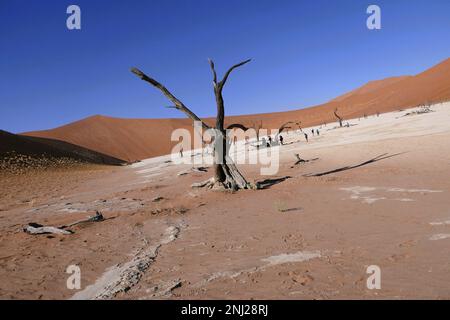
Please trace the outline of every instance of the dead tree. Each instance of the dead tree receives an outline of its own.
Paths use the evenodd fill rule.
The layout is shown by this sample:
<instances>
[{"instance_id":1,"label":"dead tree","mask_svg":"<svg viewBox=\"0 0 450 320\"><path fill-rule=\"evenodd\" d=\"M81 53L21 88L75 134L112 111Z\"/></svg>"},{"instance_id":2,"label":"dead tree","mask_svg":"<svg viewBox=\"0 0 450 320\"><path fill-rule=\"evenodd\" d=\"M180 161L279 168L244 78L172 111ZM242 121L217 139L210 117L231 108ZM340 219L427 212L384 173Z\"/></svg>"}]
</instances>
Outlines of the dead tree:
<instances>
[{"instance_id":1,"label":"dead tree","mask_svg":"<svg viewBox=\"0 0 450 320\"><path fill-rule=\"evenodd\" d=\"M342 117L337 114L338 109L336 108L334 112L335 117L338 119L340 126L341 127L343 126L342 121L343 121Z\"/></svg>"},{"instance_id":2,"label":"dead tree","mask_svg":"<svg viewBox=\"0 0 450 320\"><path fill-rule=\"evenodd\" d=\"M158 89L174 104L174 108L184 113L194 121L200 121L203 128L213 133L215 146L214 151L214 167L215 171L214 176L206 181L191 185L194 187L205 187L223 189L229 189L233 190L255 188L245 179L231 159L228 154L228 147L229 141L224 126L224 102L222 94L223 89L229 76L233 70L251 61L249 59L232 66L225 74L222 80L218 82L217 75L213 61L209 60L210 67L213 75L213 85L217 108L217 113L215 126L213 129L204 122L178 99L166 88L154 79L148 76L136 68L132 68L131 72ZM233 126L238 126L238 123Z\"/></svg>"},{"instance_id":3,"label":"dead tree","mask_svg":"<svg viewBox=\"0 0 450 320\"><path fill-rule=\"evenodd\" d=\"M292 121L289 121L285 123L281 125L281 126L278 131L278 133L280 133L284 131L284 130L288 130L294 128L290 125L296 124L296 123Z\"/></svg>"},{"instance_id":4,"label":"dead tree","mask_svg":"<svg viewBox=\"0 0 450 320\"><path fill-rule=\"evenodd\" d=\"M260 140L260 138L259 140L260 134L260 129L262 129L263 125L262 120L261 120L258 122L255 121L251 123L250 128L253 128L255 131L258 144Z\"/></svg>"},{"instance_id":5,"label":"dead tree","mask_svg":"<svg viewBox=\"0 0 450 320\"><path fill-rule=\"evenodd\" d=\"M275 141L278 141L279 135L285 130L293 129L291 125L296 124L298 125L299 123L297 122L289 121L283 124L282 124L277 133L275 136Z\"/></svg>"}]
</instances>

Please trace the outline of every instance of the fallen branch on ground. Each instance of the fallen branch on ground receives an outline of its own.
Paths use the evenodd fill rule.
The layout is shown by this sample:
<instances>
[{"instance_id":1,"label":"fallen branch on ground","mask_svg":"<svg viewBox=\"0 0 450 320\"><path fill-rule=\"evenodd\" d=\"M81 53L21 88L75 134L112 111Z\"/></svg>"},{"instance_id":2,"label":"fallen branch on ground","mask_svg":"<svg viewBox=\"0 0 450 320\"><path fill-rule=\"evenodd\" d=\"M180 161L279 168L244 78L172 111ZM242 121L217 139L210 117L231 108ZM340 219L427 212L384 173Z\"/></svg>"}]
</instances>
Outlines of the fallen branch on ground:
<instances>
[{"instance_id":1,"label":"fallen branch on ground","mask_svg":"<svg viewBox=\"0 0 450 320\"><path fill-rule=\"evenodd\" d=\"M74 226L78 224L84 223L95 222L100 222L104 220L104 218L102 214L98 211L95 212L97 213L93 216L86 219L80 220L66 226L65 225L60 227L62 229L68 228Z\"/></svg>"},{"instance_id":2,"label":"fallen branch on ground","mask_svg":"<svg viewBox=\"0 0 450 320\"><path fill-rule=\"evenodd\" d=\"M30 223L22 229L23 231L29 234L35 235L44 234L58 234L69 235L75 233L70 230L65 230L78 224L85 223L105 221L103 215L97 210L95 215L86 219L80 220L75 222L68 225L64 225L59 227L48 226L44 226L40 224L36 223Z\"/></svg>"},{"instance_id":3,"label":"fallen branch on ground","mask_svg":"<svg viewBox=\"0 0 450 320\"><path fill-rule=\"evenodd\" d=\"M29 234L35 235L42 234L59 234L68 235L73 233L72 231L68 230L64 230L56 227L46 226L41 225L36 223L29 223L28 226L24 227L23 231Z\"/></svg>"},{"instance_id":4,"label":"fallen branch on ground","mask_svg":"<svg viewBox=\"0 0 450 320\"><path fill-rule=\"evenodd\" d=\"M315 158L307 160L300 158L299 154L295 154L296 158L297 158L297 162L290 168L292 168L297 165L303 163L305 163L315 161L319 159L320 158Z\"/></svg>"}]
</instances>

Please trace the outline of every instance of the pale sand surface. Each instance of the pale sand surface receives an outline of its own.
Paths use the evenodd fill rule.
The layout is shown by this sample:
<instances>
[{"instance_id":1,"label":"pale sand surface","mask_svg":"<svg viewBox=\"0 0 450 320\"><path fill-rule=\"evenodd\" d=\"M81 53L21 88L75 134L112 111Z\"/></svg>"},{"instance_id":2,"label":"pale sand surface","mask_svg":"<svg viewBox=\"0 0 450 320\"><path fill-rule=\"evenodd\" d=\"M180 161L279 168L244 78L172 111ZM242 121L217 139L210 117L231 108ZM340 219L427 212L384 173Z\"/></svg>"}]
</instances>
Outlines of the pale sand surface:
<instances>
[{"instance_id":1,"label":"pale sand surface","mask_svg":"<svg viewBox=\"0 0 450 320\"><path fill-rule=\"evenodd\" d=\"M280 147L280 169L276 176L261 176L257 165L239 165L246 177L253 181L290 176L290 178L265 190L245 190L233 194L191 189L189 184L207 179L213 172L191 172L180 176L176 174L189 169L191 165L175 165L168 156L146 160L128 167L107 167L93 166L49 172L45 171L23 176L2 176L0 207L0 298L50 299L54 298L183 299L249 298L262 299L372 299L381 298L404 299L413 298L450 299L450 223L450 103L433 105L431 113L403 117L409 110L350 120L350 128L335 128L336 123L320 128L320 136L311 137L310 128L304 128L311 138L308 144L301 133L284 134L287 145ZM101 210L107 221L73 227L73 235L33 236L21 232L21 227L30 221L55 226L69 223L93 214ZM82 290L67 290L65 270L72 263L81 267ZM378 265L382 271L381 290L368 290L366 268L370 265ZM383 154L390 157L362 166L317 177L303 176L359 164ZM320 158L315 161L294 166L296 152L304 159ZM238 142L238 154L245 148ZM151 200L156 197L164 197L156 203Z\"/></svg>"}]
</instances>

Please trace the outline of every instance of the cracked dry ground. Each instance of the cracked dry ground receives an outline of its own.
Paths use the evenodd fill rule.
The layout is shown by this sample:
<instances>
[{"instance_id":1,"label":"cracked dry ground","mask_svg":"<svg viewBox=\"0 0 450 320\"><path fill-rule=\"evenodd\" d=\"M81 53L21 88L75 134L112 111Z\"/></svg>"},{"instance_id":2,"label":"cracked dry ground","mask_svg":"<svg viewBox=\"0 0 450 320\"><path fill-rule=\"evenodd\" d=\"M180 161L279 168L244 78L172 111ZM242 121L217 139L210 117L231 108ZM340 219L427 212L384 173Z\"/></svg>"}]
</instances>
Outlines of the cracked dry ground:
<instances>
[{"instance_id":1,"label":"cracked dry ground","mask_svg":"<svg viewBox=\"0 0 450 320\"><path fill-rule=\"evenodd\" d=\"M411 137L302 150L302 144L282 147L280 170L276 177L292 177L265 190L244 190L233 194L190 189L190 183L206 179L212 172L192 172L178 176L178 172L190 166L155 165L162 174L151 178L143 177L138 168L85 166L16 176L2 175L0 211L0 298L51 299L55 298L178 299L245 298L266 299L393 298L450 298L449 249L450 237L449 174L450 134L437 134L421 137ZM70 223L94 214L96 209L103 213L106 221L74 226L72 235L28 235L21 231L22 226L30 222L56 226ZM321 172L360 163L383 153L400 155L360 167L319 177L303 177L309 173ZM378 265L382 272L382 289L371 291L366 288L366 270L369 265ZM81 290L68 290L66 267L73 264L81 267ZM239 166L249 179L261 179L258 166ZM299 151L304 159L320 158L313 162L292 166Z\"/></svg>"}]
</instances>

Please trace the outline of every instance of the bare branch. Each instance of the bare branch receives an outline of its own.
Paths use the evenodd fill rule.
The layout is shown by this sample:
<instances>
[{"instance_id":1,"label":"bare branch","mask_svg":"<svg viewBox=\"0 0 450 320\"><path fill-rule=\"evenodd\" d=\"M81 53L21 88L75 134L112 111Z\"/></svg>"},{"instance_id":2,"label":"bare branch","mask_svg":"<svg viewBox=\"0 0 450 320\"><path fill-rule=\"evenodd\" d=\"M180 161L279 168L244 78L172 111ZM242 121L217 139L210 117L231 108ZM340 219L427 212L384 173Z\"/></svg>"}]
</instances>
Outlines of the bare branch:
<instances>
[{"instance_id":1,"label":"bare branch","mask_svg":"<svg viewBox=\"0 0 450 320\"><path fill-rule=\"evenodd\" d=\"M236 128L241 129L244 131L247 131L248 129L248 128L241 124L235 123L236 124L232 124L227 127L227 129L232 129Z\"/></svg>"},{"instance_id":2,"label":"bare branch","mask_svg":"<svg viewBox=\"0 0 450 320\"><path fill-rule=\"evenodd\" d=\"M292 124L296 124L298 123L291 121L289 121L285 123L279 128L279 133L283 132L286 129L292 129L292 125L291 127Z\"/></svg>"},{"instance_id":3,"label":"bare branch","mask_svg":"<svg viewBox=\"0 0 450 320\"><path fill-rule=\"evenodd\" d=\"M166 88L161 84L157 81L151 78L138 69L136 68L132 68L131 71L133 73L143 80L149 83L161 91L170 101L174 103L174 108L175 108L184 113L190 118L195 121L199 121L202 123L202 127L206 129L211 128L205 123L179 100Z\"/></svg>"},{"instance_id":4,"label":"bare branch","mask_svg":"<svg viewBox=\"0 0 450 320\"><path fill-rule=\"evenodd\" d=\"M279 135L286 129L292 129L292 124L298 124L297 122L289 121L287 122L283 124L282 124L277 133L275 136L275 140L278 140Z\"/></svg>"},{"instance_id":5,"label":"bare branch","mask_svg":"<svg viewBox=\"0 0 450 320\"><path fill-rule=\"evenodd\" d=\"M227 71L224 77L220 82L219 85L220 89L222 89L226 82L231 72L235 69L246 64L252 60L250 59L248 59L233 66Z\"/></svg>"},{"instance_id":6,"label":"bare branch","mask_svg":"<svg viewBox=\"0 0 450 320\"><path fill-rule=\"evenodd\" d=\"M210 66L211 69L213 74L213 83L216 88L217 85L217 74L216 72L214 63L212 59L208 59Z\"/></svg>"},{"instance_id":7,"label":"bare branch","mask_svg":"<svg viewBox=\"0 0 450 320\"><path fill-rule=\"evenodd\" d=\"M337 113L338 109L336 108L334 112L334 114L336 117L337 118L341 121L342 121L342 119Z\"/></svg>"}]
</instances>

